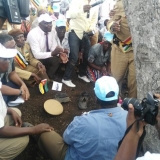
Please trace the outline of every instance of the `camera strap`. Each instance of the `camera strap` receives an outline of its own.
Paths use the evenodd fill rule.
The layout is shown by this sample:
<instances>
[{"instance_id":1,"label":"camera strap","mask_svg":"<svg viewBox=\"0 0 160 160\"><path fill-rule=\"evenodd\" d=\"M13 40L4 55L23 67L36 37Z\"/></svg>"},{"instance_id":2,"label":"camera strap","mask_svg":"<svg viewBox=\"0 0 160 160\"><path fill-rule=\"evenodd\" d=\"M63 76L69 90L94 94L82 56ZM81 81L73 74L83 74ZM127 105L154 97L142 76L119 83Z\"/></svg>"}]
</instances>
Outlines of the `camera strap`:
<instances>
[{"instance_id":1,"label":"camera strap","mask_svg":"<svg viewBox=\"0 0 160 160\"><path fill-rule=\"evenodd\" d=\"M136 120L133 124L128 127L126 131L124 136L121 141L119 141L118 145L118 149L119 149L125 137L129 132L134 124L135 123L137 123L137 133L139 130L139 121L143 120L140 118ZM142 147L142 145L145 135L146 135L145 126L143 128L143 133L139 140L136 153L136 159L139 155L139 153Z\"/></svg>"}]
</instances>

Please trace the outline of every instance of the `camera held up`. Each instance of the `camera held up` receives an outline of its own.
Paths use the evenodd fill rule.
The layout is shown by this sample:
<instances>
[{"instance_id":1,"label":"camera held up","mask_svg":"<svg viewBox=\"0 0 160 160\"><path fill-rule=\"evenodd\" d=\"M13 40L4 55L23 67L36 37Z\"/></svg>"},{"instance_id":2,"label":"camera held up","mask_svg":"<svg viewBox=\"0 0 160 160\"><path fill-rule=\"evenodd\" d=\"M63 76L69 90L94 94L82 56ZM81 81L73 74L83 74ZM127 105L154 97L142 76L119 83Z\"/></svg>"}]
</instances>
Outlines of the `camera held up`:
<instances>
[{"instance_id":1,"label":"camera held up","mask_svg":"<svg viewBox=\"0 0 160 160\"><path fill-rule=\"evenodd\" d=\"M128 110L128 105L131 104L134 106L134 114L142 119L144 119L145 122L149 124L154 125L157 123L156 117L158 113L158 109L159 101L152 93L148 92L147 94L147 98L144 98L141 103L140 103L138 99L132 98L125 98L123 102L122 107L126 110Z\"/></svg>"}]
</instances>

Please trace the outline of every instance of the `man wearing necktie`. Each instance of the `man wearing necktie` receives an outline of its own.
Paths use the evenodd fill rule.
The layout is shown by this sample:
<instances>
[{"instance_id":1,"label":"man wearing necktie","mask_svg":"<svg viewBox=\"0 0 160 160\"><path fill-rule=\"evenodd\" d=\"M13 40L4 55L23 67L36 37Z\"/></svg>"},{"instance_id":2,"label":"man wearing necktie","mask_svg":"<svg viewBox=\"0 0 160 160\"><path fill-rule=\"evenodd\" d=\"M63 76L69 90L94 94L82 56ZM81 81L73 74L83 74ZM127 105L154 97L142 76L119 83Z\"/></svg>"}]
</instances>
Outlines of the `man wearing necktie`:
<instances>
[{"instance_id":1,"label":"man wearing necktie","mask_svg":"<svg viewBox=\"0 0 160 160\"><path fill-rule=\"evenodd\" d=\"M52 31L52 21L51 17L47 14L43 14L38 18L39 24L39 26L30 31L27 37L27 42L30 44L32 52L35 58L40 60L46 68L47 73L50 79L54 79L55 73L57 70L61 62L63 63L67 63L68 59L67 55L63 49L64 48L59 47L55 38L55 33L56 32Z\"/></svg>"}]
</instances>

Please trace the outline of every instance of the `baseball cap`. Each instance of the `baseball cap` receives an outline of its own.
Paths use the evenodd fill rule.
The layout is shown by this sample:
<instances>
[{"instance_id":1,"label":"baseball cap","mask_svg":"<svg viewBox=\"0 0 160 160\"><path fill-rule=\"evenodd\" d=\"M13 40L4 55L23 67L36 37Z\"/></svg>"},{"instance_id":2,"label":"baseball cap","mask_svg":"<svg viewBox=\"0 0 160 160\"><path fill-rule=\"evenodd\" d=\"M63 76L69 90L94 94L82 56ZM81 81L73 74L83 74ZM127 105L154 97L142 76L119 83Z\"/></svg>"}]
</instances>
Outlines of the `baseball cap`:
<instances>
[{"instance_id":1,"label":"baseball cap","mask_svg":"<svg viewBox=\"0 0 160 160\"><path fill-rule=\"evenodd\" d=\"M54 12L60 12L60 5L58 3L54 3L52 7Z\"/></svg>"},{"instance_id":2,"label":"baseball cap","mask_svg":"<svg viewBox=\"0 0 160 160\"><path fill-rule=\"evenodd\" d=\"M16 56L17 52L17 50L15 49L6 49L1 43L0 46L0 58L12 58Z\"/></svg>"},{"instance_id":3,"label":"baseball cap","mask_svg":"<svg viewBox=\"0 0 160 160\"><path fill-rule=\"evenodd\" d=\"M62 26L66 27L66 21L61 19L57 19L59 20L56 20L56 26L58 27L62 27Z\"/></svg>"},{"instance_id":4,"label":"baseball cap","mask_svg":"<svg viewBox=\"0 0 160 160\"><path fill-rule=\"evenodd\" d=\"M95 86L94 90L97 97L99 99L103 101L110 101L117 100L118 98L119 91L119 87L115 78L108 76L104 76L100 78L95 82ZM113 93L114 94L110 94L113 96L109 96L109 93Z\"/></svg>"},{"instance_id":5,"label":"baseball cap","mask_svg":"<svg viewBox=\"0 0 160 160\"><path fill-rule=\"evenodd\" d=\"M52 18L49 16L50 15L46 13L41 15L40 16L38 19L38 21L39 23L43 21L48 22L52 22Z\"/></svg>"},{"instance_id":6,"label":"baseball cap","mask_svg":"<svg viewBox=\"0 0 160 160\"><path fill-rule=\"evenodd\" d=\"M112 42L113 38L114 35L112 34L108 31L104 34L103 38L105 42L106 41Z\"/></svg>"}]
</instances>

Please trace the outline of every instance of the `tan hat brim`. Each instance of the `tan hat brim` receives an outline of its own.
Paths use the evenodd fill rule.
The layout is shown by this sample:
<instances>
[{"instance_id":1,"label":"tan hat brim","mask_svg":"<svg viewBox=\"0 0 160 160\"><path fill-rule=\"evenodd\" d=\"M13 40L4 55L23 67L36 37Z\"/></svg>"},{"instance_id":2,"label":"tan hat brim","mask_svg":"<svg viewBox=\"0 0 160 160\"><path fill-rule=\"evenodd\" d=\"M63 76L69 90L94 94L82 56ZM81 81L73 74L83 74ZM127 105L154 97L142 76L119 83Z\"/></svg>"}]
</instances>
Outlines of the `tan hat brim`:
<instances>
[{"instance_id":1,"label":"tan hat brim","mask_svg":"<svg viewBox=\"0 0 160 160\"><path fill-rule=\"evenodd\" d=\"M45 101L44 106L44 110L48 113L52 115L58 115L62 114L63 110L63 108L62 104L58 101L53 99L48 99L50 100Z\"/></svg>"}]
</instances>

